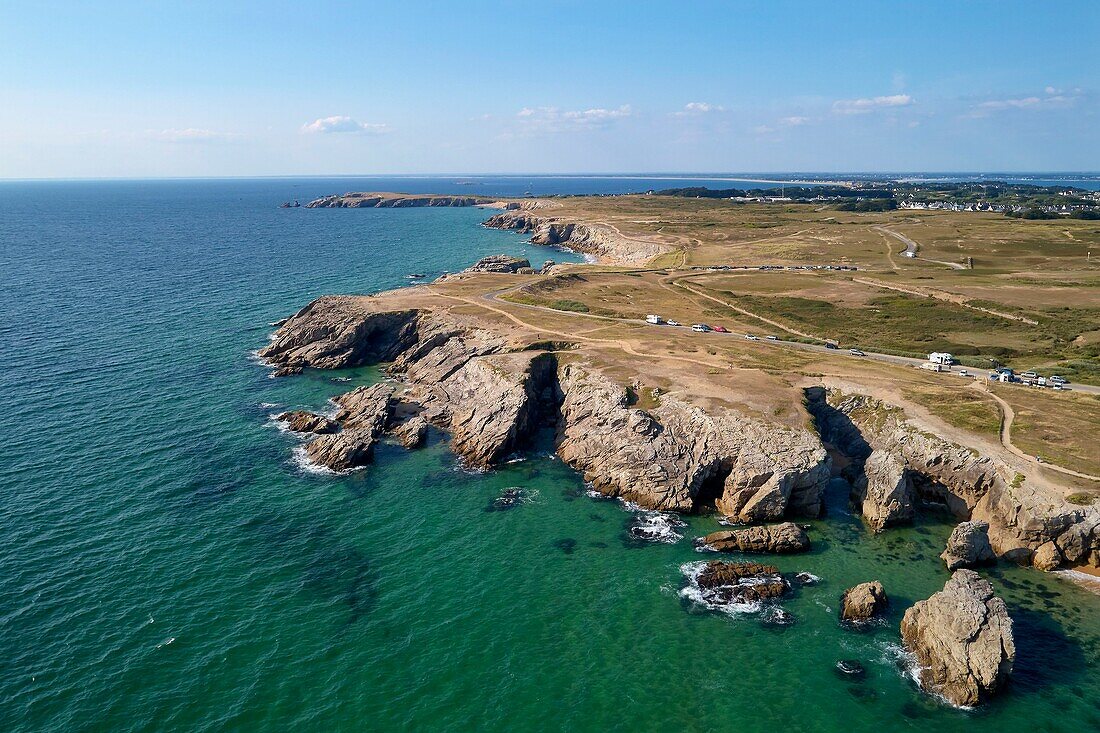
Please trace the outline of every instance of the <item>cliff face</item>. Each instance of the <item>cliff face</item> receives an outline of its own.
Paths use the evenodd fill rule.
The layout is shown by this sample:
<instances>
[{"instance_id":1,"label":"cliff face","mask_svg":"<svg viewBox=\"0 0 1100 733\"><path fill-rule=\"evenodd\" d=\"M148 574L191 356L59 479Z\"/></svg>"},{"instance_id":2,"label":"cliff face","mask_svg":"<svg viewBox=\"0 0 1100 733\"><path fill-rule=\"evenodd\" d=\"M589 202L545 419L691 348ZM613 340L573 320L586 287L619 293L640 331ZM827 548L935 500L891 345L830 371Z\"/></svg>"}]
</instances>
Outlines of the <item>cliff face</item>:
<instances>
[{"instance_id":1,"label":"cliff face","mask_svg":"<svg viewBox=\"0 0 1100 733\"><path fill-rule=\"evenodd\" d=\"M854 460L853 497L873 530L880 531L887 526L911 520L921 502L946 506L958 519L988 522L990 542L998 555L1049 569L1065 563L1087 563L1100 567L1100 509L1074 506L1015 479L1015 472L992 458L913 427L901 411L872 398L819 388L807 391L808 407L815 417L822 437Z\"/></svg>"},{"instance_id":2,"label":"cliff face","mask_svg":"<svg viewBox=\"0 0 1100 733\"><path fill-rule=\"evenodd\" d=\"M340 195L333 195L315 199L305 204L305 208L393 208L416 207L465 207L490 204L493 200L478 197L447 195L440 196L432 195L401 195L372 193L353 192Z\"/></svg>"},{"instance_id":3,"label":"cliff face","mask_svg":"<svg viewBox=\"0 0 1100 733\"><path fill-rule=\"evenodd\" d=\"M773 425L733 410L721 409L708 412L666 394L657 408L647 411L630 407L626 390L591 365L574 360L562 364L553 354L512 350L497 334L463 324L440 312L371 310L369 299L322 298L286 321L262 355L274 364L323 367L353 366L386 359L394 361L389 370L407 385L397 399L415 406L427 420L452 434L452 449L474 467L492 466L529 441L541 426L554 428L558 453L605 494L622 497L647 508L693 511L711 507L746 523L777 519L789 513L816 516L820 511L821 493L829 475L829 461L823 447L809 432Z\"/></svg>"},{"instance_id":4,"label":"cliff face","mask_svg":"<svg viewBox=\"0 0 1100 733\"><path fill-rule=\"evenodd\" d=\"M658 243L633 239L627 240L609 227L566 222L555 218L535 215L528 210L510 210L496 214L484 222L486 227L510 230L525 234L531 234L531 242L537 244L563 246L576 251L627 264L641 264L671 249Z\"/></svg>"}]
</instances>

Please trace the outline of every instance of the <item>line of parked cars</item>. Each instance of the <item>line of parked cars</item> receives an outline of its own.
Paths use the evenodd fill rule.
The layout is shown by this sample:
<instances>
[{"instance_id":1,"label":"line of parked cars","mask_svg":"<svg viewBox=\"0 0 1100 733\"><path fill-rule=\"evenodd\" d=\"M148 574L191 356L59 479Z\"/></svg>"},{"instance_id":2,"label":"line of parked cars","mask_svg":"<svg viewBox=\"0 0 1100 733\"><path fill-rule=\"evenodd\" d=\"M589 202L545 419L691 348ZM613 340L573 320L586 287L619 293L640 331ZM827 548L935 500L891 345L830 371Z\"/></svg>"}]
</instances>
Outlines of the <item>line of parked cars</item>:
<instances>
[{"instance_id":1,"label":"line of parked cars","mask_svg":"<svg viewBox=\"0 0 1100 733\"><path fill-rule=\"evenodd\" d=\"M1041 376L1037 372L1030 370L1017 375L1011 368L1001 367L993 371L989 376L990 381L996 381L1008 383L1019 383L1027 386L1048 387L1059 392L1067 387L1068 380L1058 375L1047 377Z\"/></svg>"}]
</instances>

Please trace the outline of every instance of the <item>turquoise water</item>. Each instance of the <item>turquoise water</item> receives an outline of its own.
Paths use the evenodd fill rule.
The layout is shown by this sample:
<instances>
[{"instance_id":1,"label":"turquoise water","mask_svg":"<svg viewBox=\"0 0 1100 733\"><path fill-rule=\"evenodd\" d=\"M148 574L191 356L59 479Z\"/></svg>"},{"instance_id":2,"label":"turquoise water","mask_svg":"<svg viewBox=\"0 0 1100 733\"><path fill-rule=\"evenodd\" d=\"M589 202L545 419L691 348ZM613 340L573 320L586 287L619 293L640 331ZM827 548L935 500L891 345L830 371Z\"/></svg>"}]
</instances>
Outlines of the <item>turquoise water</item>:
<instances>
[{"instance_id":1,"label":"turquoise water","mask_svg":"<svg viewBox=\"0 0 1100 733\"><path fill-rule=\"evenodd\" d=\"M712 518L691 517L679 543L636 543L626 535L632 515L616 502L592 500L577 475L540 448L495 473L461 472L440 434L418 453L384 445L370 469L341 478L303 473L290 458L297 441L270 425L269 414L284 407L322 408L327 398L380 376L374 368L273 380L248 355L266 341L270 323L324 292L367 292L403 285L405 273L455 270L482 255L500 251L561 260L564 254L526 245L516 236L477 227L485 212L463 209L278 211L273 203L342 189L338 182L308 180L0 185L0 353L4 354L0 476L0 731L526 730L1077 731L1100 728L1100 598L1060 578L1008 567L988 572L1017 619L1018 673L1003 697L979 712L954 711L921 694L897 666L897 625L905 606L941 587L947 576L936 557L951 527L936 520L871 538L845 508L843 484L832 487L830 517L814 523L812 554L776 560L784 572L809 571L823 578L783 604L797 620L791 627L766 627L757 616L704 613L680 598L681 565L706 558L692 551L690 537L718 527ZM837 624L837 600L844 587L880 578L895 601L887 622L864 633ZM486 511L495 497L510 486L524 486L532 500L510 511ZM832 665L852 657L869 668L863 683L839 679Z\"/></svg>"}]
</instances>

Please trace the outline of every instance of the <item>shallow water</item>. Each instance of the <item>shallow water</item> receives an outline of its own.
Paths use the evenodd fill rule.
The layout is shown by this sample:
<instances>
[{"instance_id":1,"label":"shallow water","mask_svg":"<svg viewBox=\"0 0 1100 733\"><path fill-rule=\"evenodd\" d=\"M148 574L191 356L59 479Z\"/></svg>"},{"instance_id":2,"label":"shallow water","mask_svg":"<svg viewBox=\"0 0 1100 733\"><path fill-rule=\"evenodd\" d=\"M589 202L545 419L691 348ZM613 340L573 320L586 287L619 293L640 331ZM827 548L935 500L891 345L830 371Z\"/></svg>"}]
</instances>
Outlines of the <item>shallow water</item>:
<instances>
[{"instance_id":1,"label":"shallow water","mask_svg":"<svg viewBox=\"0 0 1100 733\"><path fill-rule=\"evenodd\" d=\"M833 486L830 517L813 523L814 552L774 561L786 573L807 570L823 579L783 602L796 624L766 628L757 615L705 612L680 598L682 564L712 557L694 552L690 538L719 527L712 517L690 517L677 542L643 541L629 532L639 519L618 502L591 499L577 475L538 446L518 462L484 475L462 472L439 433L419 452L383 445L373 467L343 477L304 473L291 459L297 439L274 428L268 415L285 407L323 408L328 397L382 377L375 368L274 380L249 358L277 320L323 292L368 292L405 284L405 273L451 271L493 251L564 259L564 254L523 244L518 236L477 227L485 212L464 209L278 211L273 204L356 186L303 180L155 183L4 184L0 189L0 352L8 358L0 386L7 399L0 429L0 579L0 730L17 731L477 729L482 730L739 730L842 731L921 730L1076 731L1100 728L1100 598L1061 578L1004 566L988 573L1017 620L1018 671L1005 696L979 712L953 710L920 693L897 665L897 626L904 608L941 587L947 576L936 557L951 527L937 519L872 538L846 509L843 484ZM837 601L844 587L877 577L895 602L885 623L857 633L836 623ZM862 683L841 679L833 669L838 659L859 659L869 672ZM507 511L486 511L506 488L524 487L526 499Z\"/></svg>"}]
</instances>

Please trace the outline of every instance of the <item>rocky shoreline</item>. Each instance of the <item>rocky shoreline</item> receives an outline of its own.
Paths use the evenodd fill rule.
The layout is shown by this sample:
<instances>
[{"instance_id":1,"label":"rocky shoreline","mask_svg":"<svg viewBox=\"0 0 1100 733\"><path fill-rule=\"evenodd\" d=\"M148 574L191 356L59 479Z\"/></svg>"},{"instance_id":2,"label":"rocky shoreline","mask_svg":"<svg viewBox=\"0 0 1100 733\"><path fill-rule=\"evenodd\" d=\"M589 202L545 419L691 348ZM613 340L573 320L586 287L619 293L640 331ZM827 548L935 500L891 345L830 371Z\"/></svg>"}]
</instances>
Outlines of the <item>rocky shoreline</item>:
<instances>
[{"instance_id":1,"label":"rocky shoreline","mask_svg":"<svg viewBox=\"0 0 1100 733\"><path fill-rule=\"evenodd\" d=\"M921 665L916 674L920 687L961 707L982 703L1004 686L1015 655L1011 618L989 583L965 568L1002 560L1049 570L1068 565L1100 566L1100 508L1075 506L1035 487L1000 460L917 428L901 409L867 395L814 385L803 390L804 425L784 423L723 401L694 401L689 390L665 390L641 407L635 389L593 350L573 350L574 343L519 337L494 317L470 315L471 299L419 288L370 296L322 296L282 322L260 355L281 376L309 369L336 369L384 363L391 380L340 395L334 418L297 410L279 415L290 429L310 438L303 451L313 463L341 473L370 463L376 443L387 435L411 450L423 443L429 424L449 434L451 450L470 468L491 469L550 433L557 456L582 475L593 491L651 512L718 513L736 527L696 539L697 549L721 552L782 554L809 551L808 528L789 519L822 515L824 490L834 474L830 450L839 454L853 503L873 533L913 521L919 512L940 511L960 521L941 557L954 575L941 592L907 609L901 628L904 643ZM773 566L713 561L684 567L690 584L681 594L712 610L768 608L770 623L789 624L794 619L774 603L791 586ZM511 206L484 225L530 234L534 243L563 246L626 263L645 261L664 251L659 244L640 248L603 226L573 224ZM842 598L841 623L865 624L882 615L889 603L882 585L874 580L849 589ZM387 200L352 194L310 202L309 207L483 205L468 197L413 197ZM456 279L535 276L527 261L502 256L485 258Z\"/></svg>"}]
</instances>

